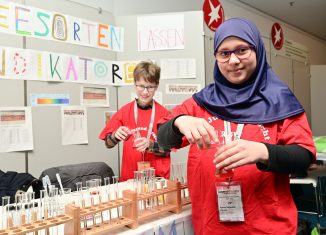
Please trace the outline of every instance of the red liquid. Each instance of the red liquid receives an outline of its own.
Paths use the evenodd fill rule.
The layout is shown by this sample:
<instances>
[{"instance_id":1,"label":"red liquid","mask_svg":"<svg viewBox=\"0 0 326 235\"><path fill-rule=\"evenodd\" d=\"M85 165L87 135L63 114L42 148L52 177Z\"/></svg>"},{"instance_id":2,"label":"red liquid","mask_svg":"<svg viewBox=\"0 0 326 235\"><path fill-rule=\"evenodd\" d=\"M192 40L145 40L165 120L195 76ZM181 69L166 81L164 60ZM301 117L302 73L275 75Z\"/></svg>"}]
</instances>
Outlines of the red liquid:
<instances>
[{"instance_id":1,"label":"red liquid","mask_svg":"<svg viewBox=\"0 0 326 235\"><path fill-rule=\"evenodd\" d=\"M216 177L223 178L232 178L234 176L234 172L233 170L225 171L224 169L220 170L216 169L215 174Z\"/></svg>"},{"instance_id":2,"label":"red liquid","mask_svg":"<svg viewBox=\"0 0 326 235\"><path fill-rule=\"evenodd\" d=\"M98 195L99 193L99 191L92 191L91 190L90 195Z\"/></svg>"}]
</instances>

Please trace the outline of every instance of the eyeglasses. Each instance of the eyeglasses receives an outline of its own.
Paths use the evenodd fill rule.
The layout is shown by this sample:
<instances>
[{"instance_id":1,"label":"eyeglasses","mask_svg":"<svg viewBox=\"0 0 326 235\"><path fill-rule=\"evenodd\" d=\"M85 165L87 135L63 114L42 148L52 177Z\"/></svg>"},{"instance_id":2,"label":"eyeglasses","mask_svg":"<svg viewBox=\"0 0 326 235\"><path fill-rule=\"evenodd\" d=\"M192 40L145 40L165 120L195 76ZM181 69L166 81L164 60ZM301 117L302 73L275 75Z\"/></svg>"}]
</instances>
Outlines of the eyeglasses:
<instances>
[{"instance_id":1,"label":"eyeglasses","mask_svg":"<svg viewBox=\"0 0 326 235\"><path fill-rule=\"evenodd\" d=\"M241 47L234 50L225 50L217 51L216 53L216 57L217 61L221 63L225 63L229 61L231 57L232 54L234 53L236 57L240 60L242 60L248 58L251 54L252 50L254 50L254 47L252 46L244 46L246 47Z\"/></svg>"},{"instance_id":2,"label":"eyeglasses","mask_svg":"<svg viewBox=\"0 0 326 235\"><path fill-rule=\"evenodd\" d=\"M144 91L146 88L148 92L152 92L156 90L157 88L157 86L149 86L137 85L135 84L136 87L138 91Z\"/></svg>"}]
</instances>

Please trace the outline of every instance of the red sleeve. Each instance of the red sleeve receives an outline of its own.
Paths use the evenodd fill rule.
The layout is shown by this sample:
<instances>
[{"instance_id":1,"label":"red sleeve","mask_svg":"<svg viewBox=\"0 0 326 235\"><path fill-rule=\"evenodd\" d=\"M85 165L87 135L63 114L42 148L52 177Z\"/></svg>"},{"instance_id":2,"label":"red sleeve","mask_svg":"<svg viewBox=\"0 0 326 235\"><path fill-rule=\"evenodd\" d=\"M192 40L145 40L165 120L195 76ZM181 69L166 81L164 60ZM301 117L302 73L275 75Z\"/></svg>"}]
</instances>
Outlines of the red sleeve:
<instances>
[{"instance_id":1,"label":"red sleeve","mask_svg":"<svg viewBox=\"0 0 326 235\"><path fill-rule=\"evenodd\" d=\"M101 132L99 136L100 139L105 140L108 134L112 133L113 132L119 128L122 124L122 117L123 109L120 109L114 114L104 128Z\"/></svg>"},{"instance_id":2,"label":"red sleeve","mask_svg":"<svg viewBox=\"0 0 326 235\"><path fill-rule=\"evenodd\" d=\"M201 115L197 113L204 112L205 112L195 101L193 98L189 98L181 104L175 107L170 114L160 119L157 124L157 129L161 123L162 124L171 119L178 116L182 115L201 116ZM189 145L189 143L187 139L183 136L182 140L182 144L178 147L181 148L182 148L188 145ZM175 149L171 150L174 151L174 150Z\"/></svg>"},{"instance_id":3,"label":"red sleeve","mask_svg":"<svg viewBox=\"0 0 326 235\"><path fill-rule=\"evenodd\" d=\"M316 156L316 148L313 139L311 130L305 113L304 113L285 119L282 126L279 131L281 132L279 136L278 143L279 144L297 144L308 150L315 156Z\"/></svg>"},{"instance_id":4,"label":"red sleeve","mask_svg":"<svg viewBox=\"0 0 326 235\"><path fill-rule=\"evenodd\" d=\"M162 118L158 121L157 126L175 117L179 116L183 114L187 115L196 116L196 111L194 110L198 109L198 105L194 100L193 98L189 98L181 104L175 107L170 114Z\"/></svg>"}]
</instances>

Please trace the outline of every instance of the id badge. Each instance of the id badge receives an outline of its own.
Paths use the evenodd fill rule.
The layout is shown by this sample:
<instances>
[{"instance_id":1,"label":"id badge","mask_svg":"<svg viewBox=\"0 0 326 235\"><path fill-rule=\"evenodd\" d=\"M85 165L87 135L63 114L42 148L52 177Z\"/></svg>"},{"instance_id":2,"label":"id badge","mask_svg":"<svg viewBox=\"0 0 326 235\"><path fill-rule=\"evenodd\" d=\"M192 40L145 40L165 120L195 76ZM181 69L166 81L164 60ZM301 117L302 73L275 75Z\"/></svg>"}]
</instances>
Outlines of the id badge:
<instances>
[{"instance_id":1,"label":"id badge","mask_svg":"<svg viewBox=\"0 0 326 235\"><path fill-rule=\"evenodd\" d=\"M244 215L242 199L241 190L241 183L237 181L233 182L229 182L215 182L217 197L217 201L219 212L219 218L220 222L243 222L244 220Z\"/></svg>"}]
</instances>

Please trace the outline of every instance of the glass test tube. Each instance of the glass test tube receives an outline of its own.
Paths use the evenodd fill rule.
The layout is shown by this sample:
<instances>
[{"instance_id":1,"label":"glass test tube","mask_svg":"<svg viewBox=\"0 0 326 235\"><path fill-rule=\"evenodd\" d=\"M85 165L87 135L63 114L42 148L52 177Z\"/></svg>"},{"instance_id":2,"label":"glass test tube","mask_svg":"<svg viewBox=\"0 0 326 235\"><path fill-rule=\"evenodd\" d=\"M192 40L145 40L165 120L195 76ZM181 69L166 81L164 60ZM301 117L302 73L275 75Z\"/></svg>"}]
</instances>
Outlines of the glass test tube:
<instances>
[{"instance_id":1,"label":"glass test tube","mask_svg":"<svg viewBox=\"0 0 326 235\"><path fill-rule=\"evenodd\" d=\"M110 177L105 177L104 180L105 189L106 201L109 203L111 199L110 192L111 194L110 189ZM111 218L112 214L111 216L111 211L109 208L108 213L108 217L110 221L112 217Z\"/></svg>"},{"instance_id":2,"label":"glass test tube","mask_svg":"<svg viewBox=\"0 0 326 235\"><path fill-rule=\"evenodd\" d=\"M88 194L84 192L88 192L87 187L83 187L83 183L81 182L77 182L76 184L77 192L78 196L79 194L80 200L80 206L81 208L85 208L85 195ZM84 217L82 218L81 219L81 223L83 223L83 227L86 228L87 228L87 219L88 218Z\"/></svg>"},{"instance_id":3,"label":"glass test tube","mask_svg":"<svg viewBox=\"0 0 326 235\"><path fill-rule=\"evenodd\" d=\"M117 201L119 197L119 184L118 186L119 182L118 184L119 179L118 181L118 176L112 176L112 181L114 194L116 202L119 202ZM117 208L117 216L119 219L120 215L120 211L119 213L120 208L118 206Z\"/></svg>"},{"instance_id":4,"label":"glass test tube","mask_svg":"<svg viewBox=\"0 0 326 235\"><path fill-rule=\"evenodd\" d=\"M8 224L9 215L8 211L9 213L10 196L3 196L2 199L2 212L1 223L2 229L5 229L9 227Z\"/></svg>"}]
</instances>

